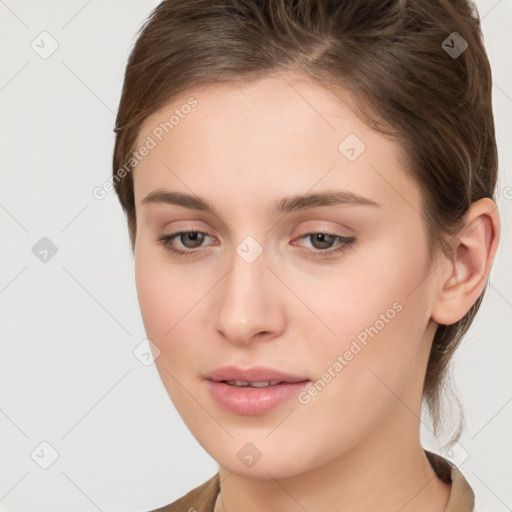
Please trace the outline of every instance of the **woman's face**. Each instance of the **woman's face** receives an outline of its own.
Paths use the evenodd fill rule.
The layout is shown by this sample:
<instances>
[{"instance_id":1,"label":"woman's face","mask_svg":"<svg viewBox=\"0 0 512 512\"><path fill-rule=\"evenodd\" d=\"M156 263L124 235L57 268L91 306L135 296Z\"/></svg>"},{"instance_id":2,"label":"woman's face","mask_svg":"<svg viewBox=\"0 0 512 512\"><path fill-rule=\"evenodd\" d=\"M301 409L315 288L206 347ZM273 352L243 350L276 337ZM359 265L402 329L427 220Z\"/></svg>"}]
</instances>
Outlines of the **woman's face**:
<instances>
[{"instance_id":1,"label":"woman's face","mask_svg":"<svg viewBox=\"0 0 512 512\"><path fill-rule=\"evenodd\" d=\"M145 120L137 141L143 157L133 170L137 224L135 263L137 292L147 336L155 345L156 366L172 401L193 435L220 465L237 473L267 478L291 476L328 463L358 447L380 446L416 432L425 368L435 325L431 319L435 274L429 264L419 188L406 175L397 145L364 125L347 106L348 97L338 97L307 77L289 74L242 85L226 84L190 91ZM288 380L281 375L243 373L260 366L293 376L297 382L262 388L243 388L207 379L211 372L228 366L240 369L241 378L226 373L212 376L219 380ZM157 239L185 231L164 243ZM156 191L170 193L165 195L147 197ZM214 211L198 207L199 200Z\"/></svg>"}]
</instances>

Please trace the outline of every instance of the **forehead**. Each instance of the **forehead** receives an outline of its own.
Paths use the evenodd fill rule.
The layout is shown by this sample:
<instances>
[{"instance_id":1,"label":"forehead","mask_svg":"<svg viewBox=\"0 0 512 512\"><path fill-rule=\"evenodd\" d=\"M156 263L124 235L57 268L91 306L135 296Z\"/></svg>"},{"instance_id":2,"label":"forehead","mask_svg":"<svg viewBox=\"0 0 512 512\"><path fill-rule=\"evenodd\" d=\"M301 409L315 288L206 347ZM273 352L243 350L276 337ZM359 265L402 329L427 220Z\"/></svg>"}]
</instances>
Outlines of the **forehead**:
<instances>
[{"instance_id":1,"label":"forehead","mask_svg":"<svg viewBox=\"0 0 512 512\"><path fill-rule=\"evenodd\" d=\"M333 92L307 76L288 74L274 75L254 82L211 84L207 87L190 89L147 118L141 126L137 140L137 148L151 141L152 148L133 170L136 205L153 189L165 187L208 196L215 192L232 200L235 191L242 204L246 198L258 196L265 201L274 190L277 198L284 189L289 193L304 193L314 187L344 187L354 192L379 195L379 202L396 199L397 190L404 187L403 194L415 195L414 187L403 171L402 159L399 146L367 126L354 114L352 97L347 93Z\"/></svg>"}]
</instances>

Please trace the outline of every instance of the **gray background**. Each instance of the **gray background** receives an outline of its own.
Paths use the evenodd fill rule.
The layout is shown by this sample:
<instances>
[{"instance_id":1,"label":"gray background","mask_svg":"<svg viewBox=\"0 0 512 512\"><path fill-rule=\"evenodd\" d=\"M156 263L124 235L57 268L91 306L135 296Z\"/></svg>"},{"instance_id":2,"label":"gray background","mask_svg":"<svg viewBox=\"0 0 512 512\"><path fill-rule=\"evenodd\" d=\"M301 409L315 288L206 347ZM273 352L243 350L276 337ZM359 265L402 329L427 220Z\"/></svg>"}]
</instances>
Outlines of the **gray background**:
<instances>
[{"instance_id":1,"label":"gray background","mask_svg":"<svg viewBox=\"0 0 512 512\"><path fill-rule=\"evenodd\" d=\"M145 366L134 354L143 353L145 335L137 301L132 260L124 216L113 191L103 200L94 199L92 190L110 178L115 114L119 99L125 63L137 30L158 0L90 0L46 1L0 0L0 173L0 256L1 345L0 374L0 511L114 511L143 511L167 504L214 475L218 465L195 441L172 406L154 365ZM455 358L453 368L456 391L463 404L467 421L465 433L453 452L443 454L457 463L476 492L479 510L512 510L511 422L512 417L511 348L512 285L511 244L512 176L512 83L510 39L512 8L510 0L482 0L477 3L481 14L487 50L493 68L495 113L500 161L498 204L502 221L502 237L492 273L488 293L475 322ZM434 447L428 428L422 432L425 447ZM52 44L59 46L49 57Z\"/></svg>"}]
</instances>

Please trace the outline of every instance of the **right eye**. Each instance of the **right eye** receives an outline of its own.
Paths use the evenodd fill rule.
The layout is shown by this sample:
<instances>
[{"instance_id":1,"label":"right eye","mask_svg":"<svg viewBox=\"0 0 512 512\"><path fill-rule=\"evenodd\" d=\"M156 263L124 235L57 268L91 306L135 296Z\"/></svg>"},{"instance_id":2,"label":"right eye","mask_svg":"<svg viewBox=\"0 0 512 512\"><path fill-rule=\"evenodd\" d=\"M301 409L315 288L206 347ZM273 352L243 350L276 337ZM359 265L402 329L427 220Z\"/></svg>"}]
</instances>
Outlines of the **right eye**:
<instances>
[{"instance_id":1,"label":"right eye","mask_svg":"<svg viewBox=\"0 0 512 512\"><path fill-rule=\"evenodd\" d=\"M197 250L200 248L202 243L206 237L211 236L207 233L198 231L182 231L171 234L159 236L155 240L162 245L165 249L174 254L186 256L202 252ZM183 247L187 248L190 250L185 250L175 247L174 242L177 237Z\"/></svg>"}]
</instances>

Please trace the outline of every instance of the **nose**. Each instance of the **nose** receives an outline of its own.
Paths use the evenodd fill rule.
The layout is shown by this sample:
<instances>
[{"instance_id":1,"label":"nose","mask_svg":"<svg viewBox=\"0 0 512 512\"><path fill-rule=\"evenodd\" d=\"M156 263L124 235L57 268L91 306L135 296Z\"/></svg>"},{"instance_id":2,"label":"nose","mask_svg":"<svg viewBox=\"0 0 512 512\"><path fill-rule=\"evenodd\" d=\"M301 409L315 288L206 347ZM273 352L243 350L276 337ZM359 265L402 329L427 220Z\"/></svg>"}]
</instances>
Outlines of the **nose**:
<instances>
[{"instance_id":1,"label":"nose","mask_svg":"<svg viewBox=\"0 0 512 512\"><path fill-rule=\"evenodd\" d=\"M236 345L247 345L256 340L270 340L280 335L284 331L286 320L286 289L268 266L270 262L265 251L255 261L249 262L235 253L231 261L231 268L219 284L216 291L215 299L218 303L215 321L218 332L228 341Z\"/></svg>"}]
</instances>

